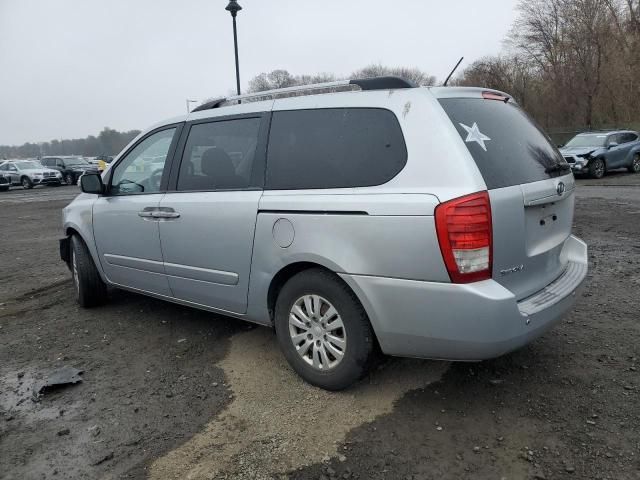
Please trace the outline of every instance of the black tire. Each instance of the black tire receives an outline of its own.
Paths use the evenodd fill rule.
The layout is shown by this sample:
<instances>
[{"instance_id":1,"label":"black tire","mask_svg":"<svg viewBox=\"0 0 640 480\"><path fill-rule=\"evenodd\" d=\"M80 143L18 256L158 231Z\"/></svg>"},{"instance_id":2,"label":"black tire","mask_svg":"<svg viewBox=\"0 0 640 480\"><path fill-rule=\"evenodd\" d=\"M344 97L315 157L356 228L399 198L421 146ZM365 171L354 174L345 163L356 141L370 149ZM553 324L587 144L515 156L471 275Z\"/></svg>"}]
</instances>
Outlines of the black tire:
<instances>
[{"instance_id":1,"label":"black tire","mask_svg":"<svg viewBox=\"0 0 640 480\"><path fill-rule=\"evenodd\" d=\"M322 269L309 269L296 274L283 286L277 298L275 310L275 327L278 341L285 357L293 369L307 382L321 388L334 391L345 389L364 376L374 360L376 347L375 336L366 313L356 296L347 285L334 274ZM335 309L342 320L346 342L341 359L334 367L321 371L308 364L298 352L290 334L289 315L295 303L305 295L318 295L330 303ZM313 350L315 341L310 341Z\"/></svg>"},{"instance_id":2,"label":"black tire","mask_svg":"<svg viewBox=\"0 0 640 480\"><path fill-rule=\"evenodd\" d=\"M75 178L74 174L70 173L66 173L63 177L66 184L69 185L74 185L75 183Z\"/></svg>"},{"instance_id":3,"label":"black tire","mask_svg":"<svg viewBox=\"0 0 640 480\"><path fill-rule=\"evenodd\" d=\"M0 191L9 191L10 187L8 185L6 186L2 185L4 186L0 186Z\"/></svg>"},{"instance_id":4,"label":"black tire","mask_svg":"<svg viewBox=\"0 0 640 480\"><path fill-rule=\"evenodd\" d=\"M636 153L633 158L632 161L631 165L627 168L630 173L640 173L640 153Z\"/></svg>"},{"instance_id":5,"label":"black tire","mask_svg":"<svg viewBox=\"0 0 640 480\"><path fill-rule=\"evenodd\" d=\"M21 184L24 190L25 189L32 189L34 186L31 180L27 176L23 176L21 179Z\"/></svg>"},{"instance_id":6,"label":"black tire","mask_svg":"<svg viewBox=\"0 0 640 480\"><path fill-rule=\"evenodd\" d=\"M600 158L596 158L591 161L588 166L588 170L590 178L599 179L604 176L606 170L606 166L604 160Z\"/></svg>"},{"instance_id":7,"label":"black tire","mask_svg":"<svg viewBox=\"0 0 640 480\"><path fill-rule=\"evenodd\" d=\"M100 277L90 254L83 240L78 235L73 235L71 241L71 263L70 265L73 283L76 294L76 299L81 307L88 308L100 305L106 301L107 291L106 286Z\"/></svg>"}]
</instances>

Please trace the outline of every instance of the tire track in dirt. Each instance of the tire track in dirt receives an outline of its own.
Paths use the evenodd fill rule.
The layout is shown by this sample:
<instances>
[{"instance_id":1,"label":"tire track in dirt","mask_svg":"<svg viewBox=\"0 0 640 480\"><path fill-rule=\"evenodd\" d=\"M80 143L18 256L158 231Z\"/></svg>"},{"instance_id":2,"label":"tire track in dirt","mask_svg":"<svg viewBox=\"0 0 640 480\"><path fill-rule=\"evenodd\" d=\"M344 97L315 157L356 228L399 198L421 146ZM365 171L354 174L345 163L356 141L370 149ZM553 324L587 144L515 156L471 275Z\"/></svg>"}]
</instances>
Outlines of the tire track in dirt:
<instances>
[{"instance_id":1,"label":"tire track in dirt","mask_svg":"<svg viewBox=\"0 0 640 480\"><path fill-rule=\"evenodd\" d=\"M151 479L183 478L194 479L207 479L223 477L263 479L313 463L324 461L337 454L337 446L350 430L391 411L396 400L409 390L420 388L440 379L449 363L401 359L392 359L361 383L344 392L332 393L305 384L289 367L280 352L274 334L264 327L249 331L232 337L229 353L219 364L225 371L228 385L233 392L233 400L229 407L207 424L203 430L184 444L153 463L149 475Z\"/></svg>"}]
</instances>

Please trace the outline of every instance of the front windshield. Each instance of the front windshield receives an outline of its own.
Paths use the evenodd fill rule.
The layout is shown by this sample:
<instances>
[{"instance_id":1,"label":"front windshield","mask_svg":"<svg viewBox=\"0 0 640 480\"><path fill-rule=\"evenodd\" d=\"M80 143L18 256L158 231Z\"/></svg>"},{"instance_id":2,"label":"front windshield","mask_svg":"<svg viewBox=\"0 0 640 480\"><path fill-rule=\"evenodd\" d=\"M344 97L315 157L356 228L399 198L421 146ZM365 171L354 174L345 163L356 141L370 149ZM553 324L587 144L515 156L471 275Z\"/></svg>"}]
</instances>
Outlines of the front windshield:
<instances>
[{"instance_id":1,"label":"front windshield","mask_svg":"<svg viewBox=\"0 0 640 480\"><path fill-rule=\"evenodd\" d=\"M606 141L607 135L597 134L591 134L587 135L580 135L576 136L567 143L564 147L600 147L604 146Z\"/></svg>"},{"instance_id":2,"label":"front windshield","mask_svg":"<svg viewBox=\"0 0 640 480\"><path fill-rule=\"evenodd\" d=\"M15 163L19 169L39 169L43 168L43 166L37 162L33 161L17 161L19 162L15 162Z\"/></svg>"},{"instance_id":3,"label":"front windshield","mask_svg":"<svg viewBox=\"0 0 640 480\"><path fill-rule=\"evenodd\" d=\"M88 165L88 162L83 159L71 158L73 159L65 159L64 161L66 165Z\"/></svg>"}]
</instances>

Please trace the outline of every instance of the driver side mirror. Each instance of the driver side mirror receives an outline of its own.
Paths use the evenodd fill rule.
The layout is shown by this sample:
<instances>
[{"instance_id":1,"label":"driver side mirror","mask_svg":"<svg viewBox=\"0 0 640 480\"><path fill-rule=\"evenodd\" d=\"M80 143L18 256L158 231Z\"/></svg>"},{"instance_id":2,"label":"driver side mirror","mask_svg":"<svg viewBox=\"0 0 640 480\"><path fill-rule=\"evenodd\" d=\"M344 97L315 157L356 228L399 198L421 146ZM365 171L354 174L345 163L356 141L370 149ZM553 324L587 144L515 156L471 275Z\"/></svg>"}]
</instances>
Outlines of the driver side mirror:
<instances>
[{"instance_id":1,"label":"driver side mirror","mask_svg":"<svg viewBox=\"0 0 640 480\"><path fill-rule=\"evenodd\" d=\"M608 146L609 150L610 149L614 147L617 147L619 144L616 142L610 142Z\"/></svg>"},{"instance_id":2,"label":"driver side mirror","mask_svg":"<svg viewBox=\"0 0 640 480\"><path fill-rule=\"evenodd\" d=\"M93 173L89 173L81 176L80 181L81 190L83 193L96 194L100 194L104 193L104 185L101 176L98 174Z\"/></svg>"}]
</instances>

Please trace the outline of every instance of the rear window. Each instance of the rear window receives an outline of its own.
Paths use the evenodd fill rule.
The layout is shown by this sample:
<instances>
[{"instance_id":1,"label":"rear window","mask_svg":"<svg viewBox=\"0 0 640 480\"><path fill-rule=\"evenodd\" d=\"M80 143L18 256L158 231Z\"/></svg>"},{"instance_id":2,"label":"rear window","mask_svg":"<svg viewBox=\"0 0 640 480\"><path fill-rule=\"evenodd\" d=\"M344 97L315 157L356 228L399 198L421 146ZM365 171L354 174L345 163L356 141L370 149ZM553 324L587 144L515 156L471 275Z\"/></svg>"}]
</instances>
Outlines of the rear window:
<instances>
[{"instance_id":1,"label":"rear window","mask_svg":"<svg viewBox=\"0 0 640 480\"><path fill-rule=\"evenodd\" d=\"M521 108L514 104L501 101L473 98L446 98L439 101L453 123L476 163L484 179L488 189L495 189L520 184L529 183L567 174L569 170L558 169L558 165L566 165L564 159L542 131Z\"/></svg>"},{"instance_id":2,"label":"rear window","mask_svg":"<svg viewBox=\"0 0 640 480\"><path fill-rule=\"evenodd\" d=\"M407 150L398 120L391 111L371 108L341 108L274 112L271 123L267 162L266 189L318 189L371 186L386 183L402 170L407 160Z\"/></svg>"}]
</instances>

